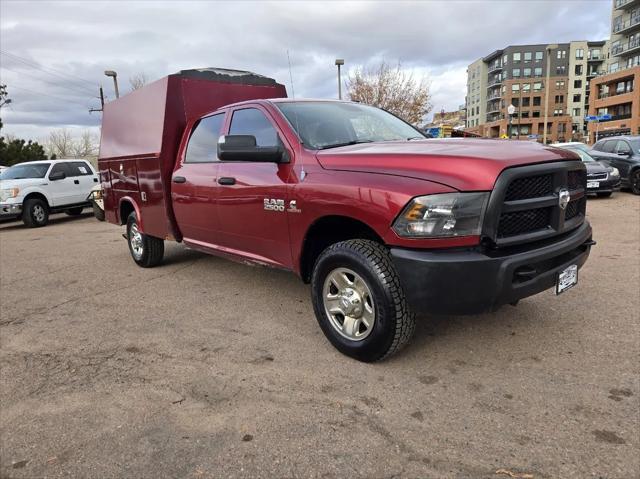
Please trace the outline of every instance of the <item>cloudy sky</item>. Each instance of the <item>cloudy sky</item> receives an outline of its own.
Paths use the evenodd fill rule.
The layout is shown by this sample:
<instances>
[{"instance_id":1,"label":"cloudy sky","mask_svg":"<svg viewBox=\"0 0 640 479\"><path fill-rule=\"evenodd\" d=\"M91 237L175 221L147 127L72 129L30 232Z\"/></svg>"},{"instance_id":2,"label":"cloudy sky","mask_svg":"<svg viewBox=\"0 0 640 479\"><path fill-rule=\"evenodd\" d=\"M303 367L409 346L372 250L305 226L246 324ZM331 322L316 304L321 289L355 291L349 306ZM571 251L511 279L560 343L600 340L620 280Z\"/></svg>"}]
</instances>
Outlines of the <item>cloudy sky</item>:
<instances>
[{"instance_id":1,"label":"cloudy sky","mask_svg":"<svg viewBox=\"0 0 640 479\"><path fill-rule=\"evenodd\" d=\"M249 70L276 78L291 93L287 57L289 51L296 97L334 98L337 94L334 58L345 58L346 68L374 64L383 59L393 64L399 61L416 75L426 75L431 85L434 111L454 109L464 103L467 64L495 50L511 44L546 43L609 38L611 0L428 1L402 2L279 2L153 1L22 1L0 0L0 83L7 85L12 104L2 109L3 133L38 139L45 138L52 128L66 127L77 133L100 125L100 113L88 114L89 107L100 107L96 89L102 83L108 100L114 98L112 81L102 75L105 68L118 71L121 93L129 91L129 77L142 72L151 80L183 69L212 66Z\"/></svg>"}]
</instances>

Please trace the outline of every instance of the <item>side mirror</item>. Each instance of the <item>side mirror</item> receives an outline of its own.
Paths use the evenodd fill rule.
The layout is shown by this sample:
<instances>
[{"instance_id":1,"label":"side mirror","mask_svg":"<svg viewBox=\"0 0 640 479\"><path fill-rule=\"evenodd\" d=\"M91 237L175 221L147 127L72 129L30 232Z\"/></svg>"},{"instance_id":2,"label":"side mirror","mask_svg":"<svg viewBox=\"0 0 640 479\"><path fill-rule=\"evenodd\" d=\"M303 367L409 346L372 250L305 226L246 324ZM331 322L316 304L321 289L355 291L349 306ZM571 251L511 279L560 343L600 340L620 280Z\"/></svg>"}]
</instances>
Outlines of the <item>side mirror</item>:
<instances>
[{"instance_id":1,"label":"side mirror","mask_svg":"<svg viewBox=\"0 0 640 479\"><path fill-rule=\"evenodd\" d=\"M256 145L256 140L255 136L249 135L228 135L224 136L220 136L217 146L217 155L220 161L270 162L282 163L287 161L285 151L282 145L270 147L260 147Z\"/></svg>"},{"instance_id":2,"label":"side mirror","mask_svg":"<svg viewBox=\"0 0 640 479\"><path fill-rule=\"evenodd\" d=\"M49 180L54 181L61 180L66 178L66 174L62 171L58 171L54 173L51 173L49 176Z\"/></svg>"}]
</instances>

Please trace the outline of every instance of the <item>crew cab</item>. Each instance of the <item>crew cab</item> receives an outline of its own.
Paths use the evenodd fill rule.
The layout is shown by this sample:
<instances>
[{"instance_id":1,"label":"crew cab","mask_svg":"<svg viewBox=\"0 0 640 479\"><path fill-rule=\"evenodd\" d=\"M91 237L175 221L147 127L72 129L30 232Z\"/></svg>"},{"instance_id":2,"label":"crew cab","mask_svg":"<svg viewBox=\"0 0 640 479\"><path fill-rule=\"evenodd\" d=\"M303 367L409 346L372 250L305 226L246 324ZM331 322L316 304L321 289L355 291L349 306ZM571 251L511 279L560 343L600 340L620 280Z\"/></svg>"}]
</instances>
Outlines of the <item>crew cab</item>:
<instances>
[{"instance_id":1,"label":"crew cab","mask_svg":"<svg viewBox=\"0 0 640 479\"><path fill-rule=\"evenodd\" d=\"M97 173L88 161L77 159L61 159L56 160L25 162L13 166L3 171L0 175L0 218L21 218L25 225L29 227L38 227L45 226L48 222L49 214L64 211L67 215L75 216L80 215L85 207L89 206L88 197L94 185L98 184Z\"/></svg>"},{"instance_id":2,"label":"crew cab","mask_svg":"<svg viewBox=\"0 0 640 479\"><path fill-rule=\"evenodd\" d=\"M417 314L468 314L490 312L553 287L557 295L574 286L593 245L591 228L586 218L586 168L575 153L534 143L467 139L427 140L419 130L385 111L366 105L340 101L287 99L283 85L252 73L212 69L179 72L105 105L99 163L107 222L124 225L132 260L143 268L161 264L165 240L174 240L196 250L245 262L290 270L310 285L314 312L324 334L338 350L361 361L374 361L390 356L408 342L414 329Z\"/></svg>"}]
</instances>

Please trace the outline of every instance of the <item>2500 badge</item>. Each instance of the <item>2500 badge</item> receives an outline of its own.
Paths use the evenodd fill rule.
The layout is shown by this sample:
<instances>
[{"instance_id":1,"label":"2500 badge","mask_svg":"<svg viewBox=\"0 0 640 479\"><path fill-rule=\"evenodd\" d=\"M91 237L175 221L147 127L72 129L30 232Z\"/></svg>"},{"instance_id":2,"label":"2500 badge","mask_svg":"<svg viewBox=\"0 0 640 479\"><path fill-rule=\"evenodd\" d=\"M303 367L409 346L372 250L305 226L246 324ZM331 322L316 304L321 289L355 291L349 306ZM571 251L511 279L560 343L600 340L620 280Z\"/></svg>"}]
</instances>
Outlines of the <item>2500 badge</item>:
<instances>
[{"instance_id":1,"label":"2500 badge","mask_svg":"<svg viewBox=\"0 0 640 479\"><path fill-rule=\"evenodd\" d=\"M285 201L280 199L264 199L264 210L268 211L272 211L285 212ZM299 213L302 211L297 208L297 200L291 200L288 207L287 211L291 213Z\"/></svg>"}]
</instances>

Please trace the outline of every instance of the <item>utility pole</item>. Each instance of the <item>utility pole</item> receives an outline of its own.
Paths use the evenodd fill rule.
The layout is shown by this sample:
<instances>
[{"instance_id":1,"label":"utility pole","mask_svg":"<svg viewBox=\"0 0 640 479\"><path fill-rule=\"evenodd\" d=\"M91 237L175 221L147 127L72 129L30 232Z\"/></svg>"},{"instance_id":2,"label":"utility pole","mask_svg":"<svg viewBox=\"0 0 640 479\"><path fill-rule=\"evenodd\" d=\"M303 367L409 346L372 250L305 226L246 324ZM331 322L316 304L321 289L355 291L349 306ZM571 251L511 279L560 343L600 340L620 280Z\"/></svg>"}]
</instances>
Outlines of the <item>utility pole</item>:
<instances>
[{"instance_id":1,"label":"utility pole","mask_svg":"<svg viewBox=\"0 0 640 479\"><path fill-rule=\"evenodd\" d=\"M120 98L119 97L119 92L117 80L117 74L115 71L111 70L107 70L103 73L107 76L113 78L115 93L116 99Z\"/></svg>"},{"instance_id":2,"label":"utility pole","mask_svg":"<svg viewBox=\"0 0 640 479\"><path fill-rule=\"evenodd\" d=\"M546 78L544 87L545 89L544 114L543 133L543 144L546 145L547 143L547 134L548 112L548 107L550 84L549 86L550 81L551 55L551 51L558 48L558 44L551 44L546 47L547 60L546 63Z\"/></svg>"},{"instance_id":3,"label":"utility pole","mask_svg":"<svg viewBox=\"0 0 640 479\"><path fill-rule=\"evenodd\" d=\"M341 66L344 65L344 59L336 59L335 62L336 67L337 65L338 77L338 99L340 100L342 99L342 95L341 74Z\"/></svg>"},{"instance_id":4,"label":"utility pole","mask_svg":"<svg viewBox=\"0 0 640 479\"><path fill-rule=\"evenodd\" d=\"M517 135L517 139L519 140L520 139L521 119L522 99L522 84L519 84L519 94L518 115L518 121L517 128L518 128Z\"/></svg>"},{"instance_id":5,"label":"utility pole","mask_svg":"<svg viewBox=\"0 0 640 479\"><path fill-rule=\"evenodd\" d=\"M104 109L104 98L103 89L101 85L99 88L100 99L101 103L101 108L99 109L91 109L90 108L89 113L96 111L94 112L102 112Z\"/></svg>"}]
</instances>

